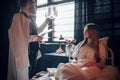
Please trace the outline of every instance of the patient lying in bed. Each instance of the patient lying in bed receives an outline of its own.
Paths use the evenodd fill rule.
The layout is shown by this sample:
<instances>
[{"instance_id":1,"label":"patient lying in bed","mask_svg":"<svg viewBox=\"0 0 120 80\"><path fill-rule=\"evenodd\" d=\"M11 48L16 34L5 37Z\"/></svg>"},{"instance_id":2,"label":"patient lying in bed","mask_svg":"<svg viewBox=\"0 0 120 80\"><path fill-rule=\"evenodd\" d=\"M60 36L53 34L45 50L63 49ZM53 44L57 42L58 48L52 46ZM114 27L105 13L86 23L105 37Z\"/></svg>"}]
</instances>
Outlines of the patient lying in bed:
<instances>
[{"instance_id":1,"label":"patient lying in bed","mask_svg":"<svg viewBox=\"0 0 120 80\"><path fill-rule=\"evenodd\" d=\"M74 58L73 62L65 64L61 66L58 66L58 68L55 78L56 76L56 80L120 80L119 77L119 73L116 68L111 66L107 66L105 65L106 63L105 64L107 57L107 40L108 38L106 37L100 40L98 37L99 33L98 27L94 23L90 23L86 25L84 29L84 40L79 43L76 47L73 54L73 58Z\"/></svg>"}]
</instances>

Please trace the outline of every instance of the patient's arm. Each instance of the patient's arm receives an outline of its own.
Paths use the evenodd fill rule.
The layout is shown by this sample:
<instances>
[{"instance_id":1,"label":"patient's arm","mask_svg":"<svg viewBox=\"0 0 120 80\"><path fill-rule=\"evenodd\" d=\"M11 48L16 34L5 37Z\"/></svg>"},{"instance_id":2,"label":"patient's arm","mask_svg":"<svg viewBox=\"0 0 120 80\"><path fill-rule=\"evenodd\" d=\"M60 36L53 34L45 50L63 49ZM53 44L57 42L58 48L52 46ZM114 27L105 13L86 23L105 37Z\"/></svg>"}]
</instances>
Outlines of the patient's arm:
<instances>
[{"instance_id":1,"label":"patient's arm","mask_svg":"<svg viewBox=\"0 0 120 80\"><path fill-rule=\"evenodd\" d=\"M92 66L96 66L100 68L103 68L105 66L105 62L103 61L97 63L89 61L90 62L85 63L82 67L87 67Z\"/></svg>"},{"instance_id":2,"label":"patient's arm","mask_svg":"<svg viewBox=\"0 0 120 80\"><path fill-rule=\"evenodd\" d=\"M101 68L105 67L105 63L106 62L102 61L94 64L96 65L94 66L99 66L97 67Z\"/></svg>"}]
</instances>

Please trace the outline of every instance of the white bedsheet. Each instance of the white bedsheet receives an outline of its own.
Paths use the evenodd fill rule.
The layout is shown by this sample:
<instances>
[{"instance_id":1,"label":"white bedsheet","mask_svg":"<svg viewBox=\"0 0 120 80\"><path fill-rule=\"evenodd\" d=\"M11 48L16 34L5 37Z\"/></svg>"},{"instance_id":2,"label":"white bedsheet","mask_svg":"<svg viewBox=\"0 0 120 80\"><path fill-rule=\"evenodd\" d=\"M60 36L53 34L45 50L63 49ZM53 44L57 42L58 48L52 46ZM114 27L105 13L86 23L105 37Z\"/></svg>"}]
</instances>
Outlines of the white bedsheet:
<instances>
[{"instance_id":1,"label":"white bedsheet","mask_svg":"<svg viewBox=\"0 0 120 80\"><path fill-rule=\"evenodd\" d=\"M92 71L87 70L89 71L85 71L86 69L85 67L82 71L78 66L70 65L72 64L69 65L68 63L68 65L64 67L64 65L63 64L59 66L58 65L57 75L56 73L56 78L59 80L91 80L89 76L90 75L86 75L90 73L92 74L93 71L94 73L94 69L89 69ZM98 76L93 80L120 80L120 75L117 69L118 68L116 68L113 66L108 66L104 67L103 69L101 69L99 73L100 73L99 76ZM64 68L64 71L63 69Z\"/></svg>"}]
</instances>

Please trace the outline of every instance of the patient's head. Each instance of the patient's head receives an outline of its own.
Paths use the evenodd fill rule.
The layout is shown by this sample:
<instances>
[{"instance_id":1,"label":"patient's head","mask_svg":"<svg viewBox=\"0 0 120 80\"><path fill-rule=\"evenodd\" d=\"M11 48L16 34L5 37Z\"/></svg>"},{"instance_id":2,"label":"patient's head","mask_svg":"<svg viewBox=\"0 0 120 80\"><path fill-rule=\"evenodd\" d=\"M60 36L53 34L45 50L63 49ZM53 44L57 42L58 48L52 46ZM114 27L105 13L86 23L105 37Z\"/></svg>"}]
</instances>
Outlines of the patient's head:
<instances>
[{"instance_id":1,"label":"patient's head","mask_svg":"<svg viewBox=\"0 0 120 80\"><path fill-rule=\"evenodd\" d=\"M85 35L83 35L84 37L83 45L82 46L87 43L93 44L94 40L95 41L97 42L99 37L99 31L98 26L94 23L89 23L85 25L83 34Z\"/></svg>"},{"instance_id":2,"label":"patient's head","mask_svg":"<svg viewBox=\"0 0 120 80\"><path fill-rule=\"evenodd\" d=\"M93 23L89 23L85 25L84 32L84 38L87 39L87 43L91 45L91 47L94 46L92 47L97 47L99 43L99 30L97 25Z\"/></svg>"},{"instance_id":3,"label":"patient's head","mask_svg":"<svg viewBox=\"0 0 120 80\"><path fill-rule=\"evenodd\" d=\"M98 26L94 23L89 23L85 25L84 30L84 38L94 38L99 36L99 31Z\"/></svg>"}]
</instances>

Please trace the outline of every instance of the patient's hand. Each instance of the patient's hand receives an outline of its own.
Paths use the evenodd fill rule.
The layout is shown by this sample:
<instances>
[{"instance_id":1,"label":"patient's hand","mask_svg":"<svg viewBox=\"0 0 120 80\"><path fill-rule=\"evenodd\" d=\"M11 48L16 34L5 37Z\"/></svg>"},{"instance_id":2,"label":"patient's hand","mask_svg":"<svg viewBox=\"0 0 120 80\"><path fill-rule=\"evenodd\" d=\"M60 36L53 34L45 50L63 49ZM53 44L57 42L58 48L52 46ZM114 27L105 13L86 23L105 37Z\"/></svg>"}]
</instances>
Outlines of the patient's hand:
<instances>
[{"instance_id":1,"label":"patient's hand","mask_svg":"<svg viewBox=\"0 0 120 80\"><path fill-rule=\"evenodd\" d=\"M95 66L95 63L90 61L86 63L81 66L82 67L84 67Z\"/></svg>"},{"instance_id":2,"label":"patient's hand","mask_svg":"<svg viewBox=\"0 0 120 80\"><path fill-rule=\"evenodd\" d=\"M74 59L70 62L73 63L77 63L77 61L78 60Z\"/></svg>"}]
</instances>

